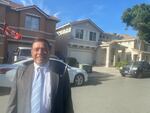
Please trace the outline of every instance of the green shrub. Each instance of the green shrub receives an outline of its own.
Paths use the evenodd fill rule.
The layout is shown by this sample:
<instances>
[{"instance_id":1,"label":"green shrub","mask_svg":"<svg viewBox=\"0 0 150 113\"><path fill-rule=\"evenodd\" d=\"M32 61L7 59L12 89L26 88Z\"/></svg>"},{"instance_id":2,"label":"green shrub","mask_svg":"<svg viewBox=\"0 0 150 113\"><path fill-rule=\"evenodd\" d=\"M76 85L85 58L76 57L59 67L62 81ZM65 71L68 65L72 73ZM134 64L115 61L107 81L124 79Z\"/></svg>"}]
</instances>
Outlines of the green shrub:
<instances>
[{"instance_id":1,"label":"green shrub","mask_svg":"<svg viewBox=\"0 0 150 113\"><path fill-rule=\"evenodd\" d=\"M69 57L66 59L66 63L71 66L74 67L79 67L79 64L76 58L73 57Z\"/></svg>"},{"instance_id":2,"label":"green shrub","mask_svg":"<svg viewBox=\"0 0 150 113\"><path fill-rule=\"evenodd\" d=\"M88 64L79 64L79 68L83 69L84 70L88 73L92 73L92 65Z\"/></svg>"},{"instance_id":3,"label":"green shrub","mask_svg":"<svg viewBox=\"0 0 150 113\"><path fill-rule=\"evenodd\" d=\"M119 68L124 66L128 64L128 62L126 61L119 61L121 62L117 62L115 66L115 67Z\"/></svg>"}]
</instances>

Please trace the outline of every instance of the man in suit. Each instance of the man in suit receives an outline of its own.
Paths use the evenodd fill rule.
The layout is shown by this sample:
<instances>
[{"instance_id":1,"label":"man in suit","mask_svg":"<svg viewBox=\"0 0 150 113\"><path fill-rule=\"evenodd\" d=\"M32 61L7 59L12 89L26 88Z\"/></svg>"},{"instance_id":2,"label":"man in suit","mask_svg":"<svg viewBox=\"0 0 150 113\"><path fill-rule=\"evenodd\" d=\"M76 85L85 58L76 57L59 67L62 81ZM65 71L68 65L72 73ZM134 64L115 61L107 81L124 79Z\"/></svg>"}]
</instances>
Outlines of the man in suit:
<instances>
[{"instance_id":1,"label":"man in suit","mask_svg":"<svg viewBox=\"0 0 150 113\"><path fill-rule=\"evenodd\" d=\"M73 108L71 96L71 90L69 80L68 72L65 65L62 63L58 61L53 60L49 60L49 56L51 51L51 47L48 42L48 41L42 38L38 38L33 41L31 53L34 61L35 62L27 66L18 68L14 81L14 84L11 91L9 103L7 111L7 113L74 113ZM38 68L43 69L42 71L38 72L37 70ZM38 92L35 91L38 90Z\"/></svg>"}]
</instances>

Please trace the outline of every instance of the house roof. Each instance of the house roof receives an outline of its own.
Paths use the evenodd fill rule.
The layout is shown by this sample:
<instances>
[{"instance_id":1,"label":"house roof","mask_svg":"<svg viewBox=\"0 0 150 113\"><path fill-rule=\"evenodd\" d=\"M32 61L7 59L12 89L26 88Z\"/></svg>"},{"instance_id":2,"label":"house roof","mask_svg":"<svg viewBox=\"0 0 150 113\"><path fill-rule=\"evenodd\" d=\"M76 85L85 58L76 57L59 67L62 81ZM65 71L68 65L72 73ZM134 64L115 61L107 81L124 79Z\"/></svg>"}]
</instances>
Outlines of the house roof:
<instances>
[{"instance_id":1,"label":"house roof","mask_svg":"<svg viewBox=\"0 0 150 113\"><path fill-rule=\"evenodd\" d=\"M48 19L55 20L53 21L59 22L59 19L53 16L50 16L48 15L38 7L35 5L28 6L24 6L24 5L13 2L9 0L0 0L0 4L6 5L11 7L13 10L20 11L34 8L35 9L41 13L42 14Z\"/></svg>"},{"instance_id":2,"label":"house roof","mask_svg":"<svg viewBox=\"0 0 150 113\"><path fill-rule=\"evenodd\" d=\"M103 43L99 46L106 46L107 44L107 46L111 45L115 45L121 42L128 42L136 40L137 39L123 39L121 40L114 40L107 42L101 42Z\"/></svg>"},{"instance_id":3,"label":"house roof","mask_svg":"<svg viewBox=\"0 0 150 113\"><path fill-rule=\"evenodd\" d=\"M42 14L49 19L59 22L59 19L55 18L57 17L47 15L47 14L38 7L36 5L32 5L30 6L26 6L15 8L16 11L20 11L34 8Z\"/></svg>"},{"instance_id":4,"label":"house roof","mask_svg":"<svg viewBox=\"0 0 150 113\"><path fill-rule=\"evenodd\" d=\"M135 39L136 37L131 36L127 34L120 34L119 36L123 38L121 39Z\"/></svg>"},{"instance_id":5,"label":"house roof","mask_svg":"<svg viewBox=\"0 0 150 113\"><path fill-rule=\"evenodd\" d=\"M1 4L9 6L9 1L5 0L0 0L0 4Z\"/></svg>"},{"instance_id":6,"label":"house roof","mask_svg":"<svg viewBox=\"0 0 150 113\"><path fill-rule=\"evenodd\" d=\"M120 40L114 40L110 42L112 44L122 42L127 42L137 40L135 39L124 39Z\"/></svg>"},{"instance_id":7,"label":"house roof","mask_svg":"<svg viewBox=\"0 0 150 113\"><path fill-rule=\"evenodd\" d=\"M149 51L145 51L137 49L132 48L132 49L135 53L136 51L138 55L140 53L146 54L149 54L150 56L150 52Z\"/></svg>"},{"instance_id":8,"label":"house roof","mask_svg":"<svg viewBox=\"0 0 150 113\"><path fill-rule=\"evenodd\" d=\"M23 7L23 5L21 4L19 4L9 0L0 0L0 4L6 5L7 6L11 6L9 7L14 8Z\"/></svg>"},{"instance_id":9,"label":"house roof","mask_svg":"<svg viewBox=\"0 0 150 113\"><path fill-rule=\"evenodd\" d=\"M23 7L23 5L21 4L16 3L12 1L9 1L9 3L11 7L12 8L16 8Z\"/></svg>"},{"instance_id":10,"label":"house roof","mask_svg":"<svg viewBox=\"0 0 150 113\"><path fill-rule=\"evenodd\" d=\"M114 40L120 40L131 39L135 39L139 37L137 37L131 36L127 34L123 34L111 33L105 33L108 37Z\"/></svg>"},{"instance_id":11,"label":"house roof","mask_svg":"<svg viewBox=\"0 0 150 113\"><path fill-rule=\"evenodd\" d=\"M58 30L59 29L63 29L65 27L75 25L81 24L87 22L88 22L92 25L97 29L103 32L104 32L101 28L96 25L91 19L82 19L84 20L79 20L71 22L68 23L61 26L56 29Z\"/></svg>"}]
</instances>

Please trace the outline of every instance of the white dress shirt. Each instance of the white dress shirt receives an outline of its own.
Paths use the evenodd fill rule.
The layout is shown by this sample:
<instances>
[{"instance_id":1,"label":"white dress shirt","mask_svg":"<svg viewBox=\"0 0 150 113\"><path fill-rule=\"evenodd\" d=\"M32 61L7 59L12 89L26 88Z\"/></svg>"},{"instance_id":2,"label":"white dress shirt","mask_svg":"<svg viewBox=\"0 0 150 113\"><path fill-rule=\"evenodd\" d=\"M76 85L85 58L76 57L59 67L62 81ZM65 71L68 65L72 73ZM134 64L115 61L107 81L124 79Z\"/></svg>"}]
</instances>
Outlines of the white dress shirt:
<instances>
[{"instance_id":1,"label":"white dress shirt","mask_svg":"<svg viewBox=\"0 0 150 113\"><path fill-rule=\"evenodd\" d=\"M35 80L37 73L36 75L37 71L37 68L43 68L44 72L44 75L42 76L43 78L43 85L41 97L42 98L41 109L41 113L50 113L51 107L51 80L49 66L49 61L48 63L42 66L40 66L35 63L34 64L34 78Z\"/></svg>"}]
</instances>

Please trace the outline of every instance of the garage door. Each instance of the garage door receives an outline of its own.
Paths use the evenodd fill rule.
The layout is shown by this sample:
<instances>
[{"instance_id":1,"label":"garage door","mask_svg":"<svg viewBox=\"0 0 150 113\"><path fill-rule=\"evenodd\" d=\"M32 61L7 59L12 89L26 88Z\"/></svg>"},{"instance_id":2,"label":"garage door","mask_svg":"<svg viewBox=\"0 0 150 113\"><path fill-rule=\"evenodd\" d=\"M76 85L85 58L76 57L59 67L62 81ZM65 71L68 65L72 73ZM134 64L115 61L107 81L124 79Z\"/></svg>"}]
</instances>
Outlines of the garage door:
<instances>
[{"instance_id":1,"label":"garage door","mask_svg":"<svg viewBox=\"0 0 150 113\"><path fill-rule=\"evenodd\" d=\"M93 59L94 61L93 57L94 53L92 50L85 50L73 49L69 49L69 51L67 52L69 52L68 56L71 57L73 57L77 59L79 63L93 64Z\"/></svg>"}]
</instances>

